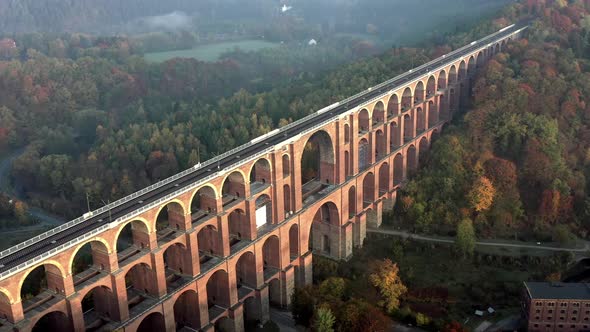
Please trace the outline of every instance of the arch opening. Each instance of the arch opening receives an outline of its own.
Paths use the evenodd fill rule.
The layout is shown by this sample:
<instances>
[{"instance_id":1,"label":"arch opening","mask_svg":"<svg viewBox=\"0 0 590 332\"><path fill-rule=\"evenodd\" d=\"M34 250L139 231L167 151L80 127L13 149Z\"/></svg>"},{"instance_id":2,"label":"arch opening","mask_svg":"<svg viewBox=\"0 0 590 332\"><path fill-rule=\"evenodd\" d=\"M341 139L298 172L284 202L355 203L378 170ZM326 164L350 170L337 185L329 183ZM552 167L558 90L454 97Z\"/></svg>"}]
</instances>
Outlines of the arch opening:
<instances>
[{"instance_id":1,"label":"arch opening","mask_svg":"<svg viewBox=\"0 0 590 332\"><path fill-rule=\"evenodd\" d=\"M118 313L116 305L116 300L112 291L107 286L97 286L87 293L82 300L81 303L84 320L86 331L99 331L104 326L115 319L117 318Z\"/></svg>"},{"instance_id":2,"label":"arch opening","mask_svg":"<svg viewBox=\"0 0 590 332\"><path fill-rule=\"evenodd\" d=\"M173 306L175 322L177 331L181 330L184 328L195 330L199 330L201 326L200 317L200 311L198 296L197 292L193 290L187 290L178 297Z\"/></svg>"},{"instance_id":3,"label":"arch opening","mask_svg":"<svg viewBox=\"0 0 590 332\"><path fill-rule=\"evenodd\" d=\"M357 211L356 206L357 197L356 196L356 188L353 186L351 186L348 191L348 210L349 218L351 218L356 215Z\"/></svg>"},{"instance_id":4,"label":"arch opening","mask_svg":"<svg viewBox=\"0 0 590 332\"><path fill-rule=\"evenodd\" d=\"M339 212L337 206L331 202L325 202L318 210L315 215L312 223L310 247L314 251L324 255L338 254L338 243L340 227Z\"/></svg>"},{"instance_id":5,"label":"arch opening","mask_svg":"<svg viewBox=\"0 0 590 332\"><path fill-rule=\"evenodd\" d=\"M344 127L344 140L345 144L349 144L350 142L350 126L347 124L345 124Z\"/></svg>"},{"instance_id":6,"label":"arch opening","mask_svg":"<svg viewBox=\"0 0 590 332\"><path fill-rule=\"evenodd\" d=\"M448 84L454 85L455 84L456 84L458 79L457 74L457 70L455 65L452 65L449 72Z\"/></svg>"},{"instance_id":7,"label":"arch opening","mask_svg":"<svg viewBox=\"0 0 590 332\"><path fill-rule=\"evenodd\" d=\"M370 172L370 173L367 174L363 180L363 208L366 208L372 205L375 201L375 179L374 174Z\"/></svg>"},{"instance_id":8,"label":"arch opening","mask_svg":"<svg viewBox=\"0 0 590 332\"><path fill-rule=\"evenodd\" d=\"M397 95L393 94L390 98L388 102L387 110L388 112L388 119L390 119L394 117L399 115L399 100Z\"/></svg>"},{"instance_id":9,"label":"arch opening","mask_svg":"<svg viewBox=\"0 0 590 332\"><path fill-rule=\"evenodd\" d=\"M393 121L390 125L390 147L391 151L401 146L401 129L397 122Z\"/></svg>"},{"instance_id":10,"label":"arch opening","mask_svg":"<svg viewBox=\"0 0 590 332\"><path fill-rule=\"evenodd\" d=\"M400 185L403 181L405 177L404 173L403 156L400 152L394 158L394 185L396 186Z\"/></svg>"},{"instance_id":11,"label":"arch opening","mask_svg":"<svg viewBox=\"0 0 590 332\"><path fill-rule=\"evenodd\" d=\"M192 199L191 204L191 215L192 223L195 224L203 221L213 217L217 212L217 201L215 191L210 186L206 186L199 189L195 194Z\"/></svg>"},{"instance_id":12,"label":"arch opening","mask_svg":"<svg viewBox=\"0 0 590 332\"><path fill-rule=\"evenodd\" d=\"M358 114L358 124L359 122L358 129L358 135L360 136L370 131L370 128L369 113L367 109L362 109Z\"/></svg>"},{"instance_id":13,"label":"arch opening","mask_svg":"<svg viewBox=\"0 0 590 332\"><path fill-rule=\"evenodd\" d=\"M388 193L390 189L389 184L389 165L388 163L384 163L380 166L379 171L379 196L382 196Z\"/></svg>"},{"instance_id":14,"label":"arch opening","mask_svg":"<svg viewBox=\"0 0 590 332\"><path fill-rule=\"evenodd\" d=\"M266 281L272 278L279 272L280 268L280 253L279 238L273 235L266 239L263 245L263 266L264 280Z\"/></svg>"},{"instance_id":15,"label":"arch opening","mask_svg":"<svg viewBox=\"0 0 590 332\"><path fill-rule=\"evenodd\" d=\"M83 245L75 254L72 260L72 264L71 268L73 277L74 288L77 291L86 285L83 283L105 271L110 271L110 262L108 249L105 244L99 241L92 241Z\"/></svg>"},{"instance_id":16,"label":"arch opening","mask_svg":"<svg viewBox=\"0 0 590 332\"><path fill-rule=\"evenodd\" d=\"M21 286L20 293L23 310L25 317L29 316L34 309L39 307L45 303L59 296L63 296L65 291L64 279L61 271L56 265L50 264L45 264L37 267L27 274Z\"/></svg>"},{"instance_id":17,"label":"arch opening","mask_svg":"<svg viewBox=\"0 0 590 332\"><path fill-rule=\"evenodd\" d=\"M290 159L289 155L285 154L282 157L283 176L284 178L289 176L291 172Z\"/></svg>"},{"instance_id":18,"label":"arch opening","mask_svg":"<svg viewBox=\"0 0 590 332\"><path fill-rule=\"evenodd\" d=\"M36 322L32 329L33 332L58 331L72 331L73 327L70 319L64 312L60 311L54 311L44 315L43 317Z\"/></svg>"},{"instance_id":19,"label":"arch opening","mask_svg":"<svg viewBox=\"0 0 590 332\"><path fill-rule=\"evenodd\" d=\"M404 117L404 138L403 142L406 142L411 140L415 136L414 131L414 122L413 115L411 114L405 114Z\"/></svg>"},{"instance_id":20,"label":"arch opening","mask_svg":"<svg viewBox=\"0 0 590 332\"><path fill-rule=\"evenodd\" d=\"M116 248L119 266L123 262L146 248L149 248L150 239L148 227L143 221L135 220L124 226L117 237Z\"/></svg>"},{"instance_id":21,"label":"arch opening","mask_svg":"<svg viewBox=\"0 0 590 332\"><path fill-rule=\"evenodd\" d=\"M364 138L359 141L358 146L358 164L359 172L364 170L368 168L372 163L371 157L371 153L372 149L370 144L368 140Z\"/></svg>"},{"instance_id":22,"label":"arch opening","mask_svg":"<svg viewBox=\"0 0 590 332\"><path fill-rule=\"evenodd\" d=\"M382 130L378 130L375 134L376 148L375 152L376 160L379 160L383 158L387 155L387 137L383 131Z\"/></svg>"},{"instance_id":23,"label":"arch opening","mask_svg":"<svg viewBox=\"0 0 590 332\"><path fill-rule=\"evenodd\" d=\"M218 318L230 305L230 298L228 273L224 270L218 270L211 276L207 282L206 288L207 290L207 298L209 315L209 319L212 321Z\"/></svg>"},{"instance_id":24,"label":"arch opening","mask_svg":"<svg viewBox=\"0 0 590 332\"><path fill-rule=\"evenodd\" d=\"M228 217L229 229L229 240L230 248L234 246L239 244L243 240L250 240L253 238L248 216L242 209L237 209L232 211Z\"/></svg>"},{"instance_id":25,"label":"arch opening","mask_svg":"<svg viewBox=\"0 0 590 332\"><path fill-rule=\"evenodd\" d=\"M163 255L164 265L165 269L166 283L168 289L176 289L182 285L189 275L192 275L192 264L190 252L182 243L175 243L166 249Z\"/></svg>"},{"instance_id":26,"label":"arch opening","mask_svg":"<svg viewBox=\"0 0 590 332\"><path fill-rule=\"evenodd\" d=\"M322 130L313 134L306 143L301 159L301 174L302 202L304 206L309 204L326 195L329 190L323 190L335 183L335 154L332 140L327 132Z\"/></svg>"},{"instance_id":27,"label":"arch opening","mask_svg":"<svg viewBox=\"0 0 590 332\"><path fill-rule=\"evenodd\" d=\"M407 164L408 172L410 176L414 175L414 174L417 169L418 164L417 163L416 149L413 144L408 148L407 153Z\"/></svg>"},{"instance_id":28,"label":"arch opening","mask_svg":"<svg viewBox=\"0 0 590 332\"><path fill-rule=\"evenodd\" d=\"M240 172L234 171L225 179L222 189L222 205L226 210L230 204L243 200L246 195L245 192L245 182L244 178Z\"/></svg>"},{"instance_id":29,"label":"arch opening","mask_svg":"<svg viewBox=\"0 0 590 332\"><path fill-rule=\"evenodd\" d=\"M351 170L352 168L351 164L350 155L349 151L345 151L344 154L344 159L345 175L347 178L353 175Z\"/></svg>"},{"instance_id":30,"label":"arch opening","mask_svg":"<svg viewBox=\"0 0 590 332\"><path fill-rule=\"evenodd\" d=\"M155 280L155 274L150 267L150 266L144 263L138 263L127 272L125 276L125 283L127 294L128 307L130 311L151 297L149 295L156 296L157 292Z\"/></svg>"},{"instance_id":31,"label":"arch opening","mask_svg":"<svg viewBox=\"0 0 590 332\"><path fill-rule=\"evenodd\" d=\"M383 102L379 101L375 105L373 109L372 118L372 123L373 127L377 126L385 122L385 108Z\"/></svg>"},{"instance_id":32,"label":"arch opening","mask_svg":"<svg viewBox=\"0 0 590 332\"><path fill-rule=\"evenodd\" d=\"M282 306L281 295L281 286L280 282L278 278L274 279L269 282L269 304L274 307L280 308Z\"/></svg>"},{"instance_id":33,"label":"arch opening","mask_svg":"<svg viewBox=\"0 0 590 332\"><path fill-rule=\"evenodd\" d=\"M251 294L251 292L255 290L257 285L257 274L255 258L254 254L248 251L241 255L239 259L236 263L235 269L236 273L238 296L240 300Z\"/></svg>"},{"instance_id":34,"label":"arch opening","mask_svg":"<svg viewBox=\"0 0 590 332\"><path fill-rule=\"evenodd\" d=\"M285 184L283 187L283 198L284 202L283 207L284 207L285 219L287 219L293 212L292 202L291 197L291 189L289 185Z\"/></svg>"},{"instance_id":35,"label":"arch opening","mask_svg":"<svg viewBox=\"0 0 590 332\"><path fill-rule=\"evenodd\" d=\"M428 106L428 128L429 128L435 125L439 120L438 110L438 106L433 101L429 101ZM442 95L441 97L441 102L442 100Z\"/></svg>"},{"instance_id":36,"label":"arch opening","mask_svg":"<svg viewBox=\"0 0 590 332\"><path fill-rule=\"evenodd\" d=\"M156 225L157 239L160 241L164 241L167 237L171 237L175 232L177 230L186 229L185 224L185 215L183 207L179 203L175 202L171 202L166 205L159 213L156 219Z\"/></svg>"},{"instance_id":37,"label":"arch opening","mask_svg":"<svg viewBox=\"0 0 590 332\"><path fill-rule=\"evenodd\" d=\"M289 232L289 251L291 260L293 260L299 257L299 226L296 224L294 224L290 227Z\"/></svg>"},{"instance_id":38,"label":"arch opening","mask_svg":"<svg viewBox=\"0 0 590 332\"><path fill-rule=\"evenodd\" d=\"M482 52L480 51L477 56L476 63L476 70L477 70L484 66L483 65L485 60L484 57L485 57L484 52Z\"/></svg>"},{"instance_id":39,"label":"arch opening","mask_svg":"<svg viewBox=\"0 0 590 332\"><path fill-rule=\"evenodd\" d=\"M442 70L439 74L438 78L437 87L437 91L442 91L446 89L447 87L447 79L445 70Z\"/></svg>"},{"instance_id":40,"label":"arch opening","mask_svg":"<svg viewBox=\"0 0 590 332\"><path fill-rule=\"evenodd\" d=\"M257 327L260 322L260 312L257 299L252 296L245 299L243 309L244 307L243 314L244 326L246 331L256 331Z\"/></svg>"},{"instance_id":41,"label":"arch opening","mask_svg":"<svg viewBox=\"0 0 590 332\"><path fill-rule=\"evenodd\" d=\"M419 164L422 165L425 163L428 155L429 146L427 137L422 137L422 138L419 143Z\"/></svg>"},{"instance_id":42,"label":"arch opening","mask_svg":"<svg viewBox=\"0 0 590 332\"><path fill-rule=\"evenodd\" d=\"M137 332L148 332L165 331L166 329L164 317L161 313L157 312L153 312L144 318L138 327Z\"/></svg>"},{"instance_id":43,"label":"arch opening","mask_svg":"<svg viewBox=\"0 0 590 332\"><path fill-rule=\"evenodd\" d=\"M426 116L425 112L422 107L418 107L416 110L416 122L417 126L416 131L418 134L424 132L426 129Z\"/></svg>"},{"instance_id":44,"label":"arch opening","mask_svg":"<svg viewBox=\"0 0 590 332\"><path fill-rule=\"evenodd\" d=\"M257 161L254 165L250 173L250 194L254 195L269 186L271 182L271 167L270 162L266 159L262 158Z\"/></svg>"},{"instance_id":45,"label":"arch opening","mask_svg":"<svg viewBox=\"0 0 590 332\"><path fill-rule=\"evenodd\" d=\"M425 90L424 83L421 81L419 81L414 91L414 101L416 104L419 103L423 102L425 99Z\"/></svg>"},{"instance_id":46,"label":"arch opening","mask_svg":"<svg viewBox=\"0 0 590 332\"><path fill-rule=\"evenodd\" d=\"M437 90L436 81L435 77L434 76L430 76L427 82L426 89L426 98L428 99L434 96Z\"/></svg>"},{"instance_id":47,"label":"arch opening","mask_svg":"<svg viewBox=\"0 0 590 332\"><path fill-rule=\"evenodd\" d=\"M258 197L255 202L256 213L255 217L256 223L256 228L258 229L269 224L273 224L272 211L272 200L270 196L263 194Z\"/></svg>"},{"instance_id":48,"label":"arch opening","mask_svg":"<svg viewBox=\"0 0 590 332\"><path fill-rule=\"evenodd\" d=\"M218 256L223 256L223 251L221 245L220 235L216 228L211 225L207 225L200 230L197 235L197 239L199 251L199 260L201 265L202 265L212 260ZM201 273L203 273L203 265L201 268Z\"/></svg>"},{"instance_id":49,"label":"arch opening","mask_svg":"<svg viewBox=\"0 0 590 332\"><path fill-rule=\"evenodd\" d=\"M413 103L412 92L410 88L408 86L404 91L402 97L402 104L401 111L402 113L405 112L413 107Z\"/></svg>"},{"instance_id":50,"label":"arch opening","mask_svg":"<svg viewBox=\"0 0 590 332\"><path fill-rule=\"evenodd\" d=\"M467 70L467 74L468 78L475 74L476 66L476 61L474 57L472 56L471 56L468 61Z\"/></svg>"}]
</instances>

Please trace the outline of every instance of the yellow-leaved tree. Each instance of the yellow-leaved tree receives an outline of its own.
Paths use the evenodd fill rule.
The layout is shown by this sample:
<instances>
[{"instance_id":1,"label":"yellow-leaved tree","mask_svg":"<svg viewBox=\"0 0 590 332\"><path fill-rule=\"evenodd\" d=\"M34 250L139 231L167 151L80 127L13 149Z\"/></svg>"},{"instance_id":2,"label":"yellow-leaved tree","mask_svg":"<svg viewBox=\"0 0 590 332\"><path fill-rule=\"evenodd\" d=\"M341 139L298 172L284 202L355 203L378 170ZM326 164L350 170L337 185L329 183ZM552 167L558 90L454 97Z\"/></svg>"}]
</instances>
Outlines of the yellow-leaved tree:
<instances>
[{"instance_id":1,"label":"yellow-leaved tree","mask_svg":"<svg viewBox=\"0 0 590 332\"><path fill-rule=\"evenodd\" d=\"M388 259L385 259L374 264L372 268L372 272L369 276L369 280L373 286L377 288L383 299L380 303L387 311L388 313L392 313L399 308L400 303L399 299L407 290L404 284L403 284L399 275L399 269L397 264Z\"/></svg>"}]
</instances>

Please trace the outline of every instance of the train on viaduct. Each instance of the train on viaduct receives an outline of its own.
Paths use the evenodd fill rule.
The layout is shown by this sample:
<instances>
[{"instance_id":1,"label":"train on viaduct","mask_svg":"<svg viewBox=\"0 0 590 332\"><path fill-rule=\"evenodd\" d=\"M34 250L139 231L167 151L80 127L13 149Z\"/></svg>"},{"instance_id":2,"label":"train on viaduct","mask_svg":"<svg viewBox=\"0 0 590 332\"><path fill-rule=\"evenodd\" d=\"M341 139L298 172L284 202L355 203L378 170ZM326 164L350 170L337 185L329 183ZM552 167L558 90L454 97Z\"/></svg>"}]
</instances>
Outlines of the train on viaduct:
<instances>
[{"instance_id":1,"label":"train on viaduct","mask_svg":"<svg viewBox=\"0 0 590 332\"><path fill-rule=\"evenodd\" d=\"M243 331L249 322L264 322L269 320L269 306L288 307L294 287L312 283L312 256L319 255L338 260L350 259L354 247L363 246L367 227L380 227L383 211L393 208L398 190L417 168L444 125L469 97L473 75L489 59L522 33L526 25L512 25L481 39L261 137L235 149L74 220L0 253L0 331Z\"/></svg>"}]
</instances>

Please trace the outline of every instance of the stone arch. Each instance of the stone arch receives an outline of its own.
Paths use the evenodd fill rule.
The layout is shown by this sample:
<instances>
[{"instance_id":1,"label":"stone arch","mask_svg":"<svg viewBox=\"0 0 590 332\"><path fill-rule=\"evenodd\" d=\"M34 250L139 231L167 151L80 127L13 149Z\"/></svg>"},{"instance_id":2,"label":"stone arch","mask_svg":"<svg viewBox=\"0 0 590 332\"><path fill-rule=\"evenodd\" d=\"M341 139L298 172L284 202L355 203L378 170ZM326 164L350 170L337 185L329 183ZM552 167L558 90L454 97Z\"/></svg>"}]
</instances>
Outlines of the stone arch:
<instances>
[{"instance_id":1,"label":"stone arch","mask_svg":"<svg viewBox=\"0 0 590 332\"><path fill-rule=\"evenodd\" d=\"M348 191L348 212L349 218L351 218L356 215L357 211L356 206L357 197L356 196L356 190L355 186L351 186Z\"/></svg>"},{"instance_id":2,"label":"stone arch","mask_svg":"<svg viewBox=\"0 0 590 332\"><path fill-rule=\"evenodd\" d=\"M426 113L422 107L417 107L416 110L416 131L417 133L421 133L425 131L426 129Z\"/></svg>"},{"instance_id":3,"label":"stone arch","mask_svg":"<svg viewBox=\"0 0 590 332\"><path fill-rule=\"evenodd\" d=\"M457 74L457 70L455 65L453 65L450 67L448 79L448 84L450 84L452 85L457 83L458 79Z\"/></svg>"},{"instance_id":4,"label":"stone arch","mask_svg":"<svg viewBox=\"0 0 590 332\"><path fill-rule=\"evenodd\" d=\"M358 114L358 134L361 135L369 131L370 131L370 116L368 110L364 107Z\"/></svg>"},{"instance_id":5,"label":"stone arch","mask_svg":"<svg viewBox=\"0 0 590 332\"><path fill-rule=\"evenodd\" d=\"M363 199L363 209L368 207L372 205L375 201L375 177L373 173L369 172L370 173L366 174L363 180L363 193L362 195Z\"/></svg>"},{"instance_id":6,"label":"stone arch","mask_svg":"<svg viewBox=\"0 0 590 332\"><path fill-rule=\"evenodd\" d=\"M485 56L483 51L480 51L477 56L476 63L476 69L478 69L482 67L484 63L485 59L484 58Z\"/></svg>"},{"instance_id":7,"label":"stone arch","mask_svg":"<svg viewBox=\"0 0 590 332\"><path fill-rule=\"evenodd\" d=\"M242 199L246 196L245 189L245 177L241 170L235 170L228 175L227 175L223 182L222 191L222 204L224 208L228 205L240 199Z\"/></svg>"},{"instance_id":8,"label":"stone arch","mask_svg":"<svg viewBox=\"0 0 590 332\"><path fill-rule=\"evenodd\" d=\"M256 227L258 228L263 226L267 224L273 224L272 213L272 200L270 196L263 194L258 197L255 202L255 207L257 212L256 215ZM261 212L264 208L264 214Z\"/></svg>"},{"instance_id":9,"label":"stone arch","mask_svg":"<svg viewBox=\"0 0 590 332\"><path fill-rule=\"evenodd\" d=\"M403 181L405 177L404 174L404 166L403 155L399 152L394 158L394 184L395 186L400 185Z\"/></svg>"},{"instance_id":10,"label":"stone arch","mask_svg":"<svg viewBox=\"0 0 590 332\"><path fill-rule=\"evenodd\" d=\"M117 255L118 263L120 264L127 259L145 248L149 248L150 244L150 235L148 223L142 219L134 219L121 225L115 237L115 248Z\"/></svg>"},{"instance_id":11,"label":"stone arch","mask_svg":"<svg viewBox=\"0 0 590 332\"><path fill-rule=\"evenodd\" d=\"M154 228L158 233L159 236L163 235L163 231L168 228L170 230L176 230L185 229L185 211L184 204L176 199L160 207L156 218Z\"/></svg>"},{"instance_id":12,"label":"stone arch","mask_svg":"<svg viewBox=\"0 0 590 332\"><path fill-rule=\"evenodd\" d=\"M467 70L467 66L465 61L463 60L461 60L458 71L458 80L461 81L465 79L466 78Z\"/></svg>"},{"instance_id":13,"label":"stone arch","mask_svg":"<svg viewBox=\"0 0 590 332\"><path fill-rule=\"evenodd\" d=\"M364 138L363 138L359 141L358 146L358 165L359 171L361 171L367 169L371 164L371 150L372 152L371 146L368 140Z\"/></svg>"},{"instance_id":14,"label":"stone arch","mask_svg":"<svg viewBox=\"0 0 590 332\"><path fill-rule=\"evenodd\" d=\"M348 150L346 151L344 151L344 158L345 176L347 177L352 176L352 169L351 165L350 154Z\"/></svg>"},{"instance_id":15,"label":"stone arch","mask_svg":"<svg viewBox=\"0 0 590 332\"><path fill-rule=\"evenodd\" d=\"M312 135L307 141L304 147L301 158L301 183L303 194L303 203L306 204L306 198L321 191L326 185L335 183L335 149L330 135L325 130L319 130Z\"/></svg>"},{"instance_id":16,"label":"stone arch","mask_svg":"<svg viewBox=\"0 0 590 332\"><path fill-rule=\"evenodd\" d=\"M73 331L73 326L71 321L67 314L61 311L53 311L44 315L38 320L33 324L32 332L59 331Z\"/></svg>"},{"instance_id":17,"label":"stone arch","mask_svg":"<svg viewBox=\"0 0 590 332\"><path fill-rule=\"evenodd\" d=\"M279 237L275 235L272 235L265 240L263 246L263 269L266 281L268 274L273 274L279 270L281 266L280 261L280 244Z\"/></svg>"},{"instance_id":18,"label":"stone arch","mask_svg":"<svg viewBox=\"0 0 590 332\"><path fill-rule=\"evenodd\" d=\"M314 216L311 226L309 248L320 253L330 255L336 253L338 248L338 243L340 228L340 221L338 208L334 202L327 202L320 206Z\"/></svg>"},{"instance_id":19,"label":"stone arch","mask_svg":"<svg viewBox=\"0 0 590 332\"><path fill-rule=\"evenodd\" d=\"M390 97L388 101L387 109L388 119L390 119L394 117L399 115L400 110L399 109L399 100L398 96L394 92Z\"/></svg>"},{"instance_id":20,"label":"stone arch","mask_svg":"<svg viewBox=\"0 0 590 332\"><path fill-rule=\"evenodd\" d=\"M199 259L201 264L205 263L215 256L222 256L223 254L222 246L220 236L218 230L212 225L207 225L200 230L197 235L198 248L199 252Z\"/></svg>"},{"instance_id":21,"label":"stone arch","mask_svg":"<svg viewBox=\"0 0 590 332\"><path fill-rule=\"evenodd\" d=\"M218 314L220 307L224 312L230 305L230 297L229 280L227 271L223 269L219 269L212 274L207 281L206 285L207 293L207 299L209 311L209 318L214 319Z\"/></svg>"},{"instance_id":22,"label":"stone arch","mask_svg":"<svg viewBox=\"0 0 590 332\"><path fill-rule=\"evenodd\" d=\"M111 267L110 256L111 251L107 242L101 238L95 238L79 245L71 254L69 266L69 271L73 278L74 287L77 291L83 281L99 274L104 270L110 271Z\"/></svg>"},{"instance_id":23,"label":"stone arch","mask_svg":"<svg viewBox=\"0 0 590 332\"><path fill-rule=\"evenodd\" d=\"M64 294L65 290L65 286L64 279L67 275L65 270L59 262L53 260L49 260L32 267L24 274L19 282L19 292L17 300L22 302L23 310L24 311L36 305L35 298L42 295L46 291L48 296L52 296L52 294Z\"/></svg>"},{"instance_id":24,"label":"stone arch","mask_svg":"<svg viewBox=\"0 0 590 332\"><path fill-rule=\"evenodd\" d=\"M412 91L410 87L406 87L404 90L402 97L402 103L401 112L403 113L407 111L413 107L413 95Z\"/></svg>"},{"instance_id":25,"label":"stone arch","mask_svg":"<svg viewBox=\"0 0 590 332\"><path fill-rule=\"evenodd\" d=\"M251 168L249 180L250 180L251 191L255 190L251 188L255 187L254 182L260 185L270 184L271 180L271 164L269 160L265 158L259 158L254 164Z\"/></svg>"},{"instance_id":26,"label":"stone arch","mask_svg":"<svg viewBox=\"0 0 590 332\"><path fill-rule=\"evenodd\" d=\"M428 128L429 128L435 125L439 121L438 106L433 102L435 101L430 100L428 104ZM442 101L442 95L441 97L441 103Z\"/></svg>"},{"instance_id":27,"label":"stone arch","mask_svg":"<svg viewBox=\"0 0 590 332\"><path fill-rule=\"evenodd\" d=\"M259 306L255 297L254 296L250 296L244 299L243 312L243 317L245 330L248 331L255 330L257 325L260 321L260 313Z\"/></svg>"},{"instance_id":28,"label":"stone arch","mask_svg":"<svg viewBox=\"0 0 590 332\"><path fill-rule=\"evenodd\" d=\"M439 73L438 77L437 86L437 90L442 90L446 89L447 85L447 79L446 72L445 70L441 70Z\"/></svg>"},{"instance_id":29,"label":"stone arch","mask_svg":"<svg viewBox=\"0 0 590 332\"><path fill-rule=\"evenodd\" d=\"M183 292L176 300L173 307L176 330L180 330L185 327L193 330L197 330L201 327L200 316L200 309L199 305L198 294L195 290L190 289Z\"/></svg>"},{"instance_id":30,"label":"stone arch","mask_svg":"<svg viewBox=\"0 0 590 332\"><path fill-rule=\"evenodd\" d=\"M414 102L416 103L420 103L424 101L425 99L425 87L423 82L419 80L414 90Z\"/></svg>"},{"instance_id":31,"label":"stone arch","mask_svg":"<svg viewBox=\"0 0 590 332\"><path fill-rule=\"evenodd\" d=\"M284 208L285 218L287 218L293 210L292 205L293 207L291 196L291 189L289 185L288 184L284 184L283 188L283 192L284 204L283 203Z\"/></svg>"},{"instance_id":32,"label":"stone arch","mask_svg":"<svg viewBox=\"0 0 590 332\"><path fill-rule=\"evenodd\" d=\"M385 195L385 194L389 192L390 188L389 187L389 164L386 162L380 166L379 171L379 196Z\"/></svg>"},{"instance_id":33,"label":"stone arch","mask_svg":"<svg viewBox=\"0 0 590 332\"><path fill-rule=\"evenodd\" d=\"M290 160L290 156L287 154L283 154L282 158L283 176L284 177L286 177L290 175L291 171Z\"/></svg>"},{"instance_id":34,"label":"stone arch","mask_svg":"<svg viewBox=\"0 0 590 332\"><path fill-rule=\"evenodd\" d=\"M436 93L437 89L436 79L434 75L431 75L428 80L426 86L426 98L428 98L432 97Z\"/></svg>"},{"instance_id":35,"label":"stone arch","mask_svg":"<svg viewBox=\"0 0 590 332\"><path fill-rule=\"evenodd\" d=\"M350 143L350 139L351 135L350 134L350 126L347 124L345 124L344 127L344 142L345 144L349 144Z\"/></svg>"},{"instance_id":36,"label":"stone arch","mask_svg":"<svg viewBox=\"0 0 590 332\"><path fill-rule=\"evenodd\" d=\"M167 247L163 254L164 267L167 278L167 286L173 289L175 285L174 282L178 281L181 277L181 275L190 275L192 271L192 264L190 252L186 246L181 243L176 243Z\"/></svg>"},{"instance_id":37,"label":"stone arch","mask_svg":"<svg viewBox=\"0 0 590 332\"><path fill-rule=\"evenodd\" d=\"M401 145L401 128L396 121L392 121L390 124L390 148L392 151L396 148L400 147Z\"/></svg>"},{"instance_id":38,"label":"stone arch","mask_svg":"<svg viewBox=\"0 0 590 332\"><path fill-rule=\"evenodd\" d=\"M148 294L153 296L157 295L157 287L155 277L155 273L149 265L142 262L134 265L125 273L125 288L127 292L127 301L129 310L139 305L144 302Z\"/></svg>"},{"instance_id":39,"label":"stone arch","mask_svg":"<svg viewBox=\"0 0 590 332\"><path fill-rule=\"evenodd\" d=\"M299 248L300 244L299 235L299 227L297 224L293 224L289 229L289 251L291 260L295 259L295 258L299 257Z\"/></svg>"},{"instance_id":40,"label":"stone arch","mask_svg":"<svg viewBox=\"0 0 590 332\"><path fill-rule=\"evenodd\" d=\"M380 124L385 122L385 107L382 101L378 101L375 105L373 109L372 116L372 122L373 126Z\"/></svg>"},{"instance_id":41,"label":"stone arch","mask_svg":"<svg viewBox=\"0 0 590 332\"><path fill-rule=\"evenodd\" d=\"M468 76L470 76L474 74L476 69L476 61L474 56L470 56L469 60L468 58L467 72Z\"/></svg>"},{"instance_id":42,"label":"stone arch","mask_svg":"<svg viewBox=\"0 0 590 332\"><path fill-rule=\"evenodd\" d=\"M410 145L406 152L407 156L407 168L409 173L412 174L415 172L418 166L418 162L416 153L416 149L414 145Z\"/></svg>"},{"instance_id":43,"label":"stone arch","mask_svg":"<svg viewBox=\"0 0 590 332\"><path fill-rule=\"evenodd\" d=\"M248 292L257 288L257 273L255 255L250 251L245 251L240 257L237 261L235 266L236 276L236 280L238 292L240 295L242 287Z\"/></svg>"},{"instance_id":44,"label":"stone arch","mask_svg":"<svg viewBox=\"0 0 590 332\"><path fill-rule=\"evenodd\" d=\"M210 185L205 185L194 192L191 198L190 205L191 217L192 223L196 223L200 221L204 220L213 215L217 213L217 197L218 197L216 188Z\"/></svg>"},{"instance_id":45,"label":"stone arch","mask_svg":"<svg viewBox=\"0 0 590 332\"><path fill-rule=\"evenodd\" d=\"M410 140L415 136L414 131L414 124L413 113L412 115L410 111L409 113L405 114L403 118L404 124L403 141L405 142Z\"/></svg>"},{"instance_id":46,"label":"stone arch","mask_svg":"<svg viewBox=\"0 0 590 332\"><path fill-rule=\"evenodd\" d=\"M144 318L137 328L137 332L150 332L165 331L166 329L164 316L159 312L152 312Z\"/></svg>"},{"instance_id":47,"label":"stone arch","mask_svg":"<svg viewBox=\"0 0 590 332\"><path fill-rule=\"evenodd\" d=\"M375 132L375 140L376 144L375 145L376 147L375 152L376 160L378 160L386 156L387 154L387 137L383 131L383 130L380 129Z\"/></svg>"},{"instance_id":48,"label":"stone arch","mask_svg":"<svg viewBox=\"0 0 590 332\"><path fill-rule=\"evenodd\" d=\"M85 327L87 331L99 330L103 326L114 319L118 316L118 309L116 303L116 299L112 291L108 286L100 285L93 288L85 294L81 302L82 311L84 320Z\"/></svg>"},{"instance_id":49,"label":"stone arch","mask_svg":"<svg viewBox=\"0 0 590 332\"><path fill-rule=\"evenodd\" d=\"M230 243L230 247L237 243L243 239L248 239L248 240L252 238L252 230L249 219L246 213L241 209L235 209L230 213L228 217L229 231Z\"/></svg>"}]
</instances>

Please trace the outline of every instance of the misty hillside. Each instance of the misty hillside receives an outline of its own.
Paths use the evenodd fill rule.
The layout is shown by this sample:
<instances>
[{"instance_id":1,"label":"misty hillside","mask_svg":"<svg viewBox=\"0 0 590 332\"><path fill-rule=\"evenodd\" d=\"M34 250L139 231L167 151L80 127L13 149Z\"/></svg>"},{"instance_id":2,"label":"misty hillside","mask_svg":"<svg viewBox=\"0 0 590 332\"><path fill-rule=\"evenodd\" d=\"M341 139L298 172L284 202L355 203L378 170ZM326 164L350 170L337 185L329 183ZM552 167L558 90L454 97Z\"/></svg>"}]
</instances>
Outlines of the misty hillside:
<instances>
[{"instance_id":1,"label":"misty hillside","mask_svg":"<svg viewBox=\"0 0 590 332\"><path fill-rule=\"evenodd\" d=\"M412 24L418 20L429 21L425 14L452 19L468 19L474 10L483 10L509 2L509 0L317 0L220 0L124 0L1 0L0 5L0 34L43 31L52 32L128 33L172 29L194 29L210 23L233 25L237 30L244 21L255 20L271 20L283 17L297 18L302 22L315 24L325 31L365 32L368 28L373 33L385 33L400 30L411 29ZM282 14L280 9L283 4L291 6L292 10Z\"/></svg>"}]
</instances>

